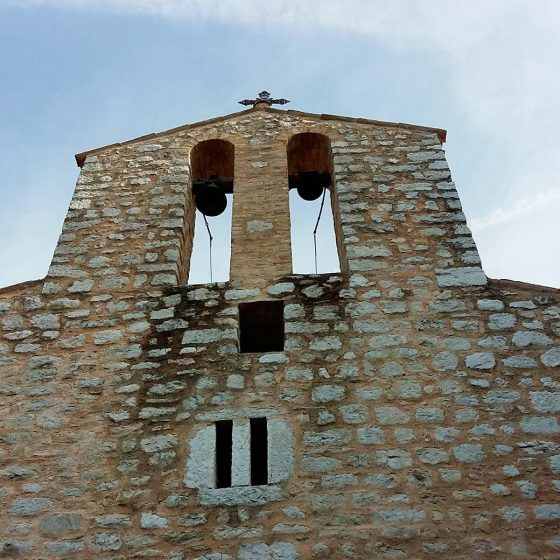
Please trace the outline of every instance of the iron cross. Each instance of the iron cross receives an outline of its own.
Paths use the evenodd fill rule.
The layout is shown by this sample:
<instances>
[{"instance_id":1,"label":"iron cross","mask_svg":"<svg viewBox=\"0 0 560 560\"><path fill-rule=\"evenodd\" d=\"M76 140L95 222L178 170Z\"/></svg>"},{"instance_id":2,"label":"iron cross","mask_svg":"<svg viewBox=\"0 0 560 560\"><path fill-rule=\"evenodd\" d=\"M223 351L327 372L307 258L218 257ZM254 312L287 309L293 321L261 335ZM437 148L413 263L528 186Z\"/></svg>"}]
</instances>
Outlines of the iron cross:
<instances>
[{"instance_id":1,"label":"iron cross","mask_svg":"<svg viewBox=\"0 0 560 560\"><path fill-rule=\"evenodd\" d=\"M271 98L271 94L266 91L261 91L256 99L246 99L238 102L241 104L247 106L252 104L253 107L259 103L264 103L270 106L273 104L277 104L282 105L289 103L290 101L286 99L280 98L282 99L275 99Z\"/></svg>"}]
</instances>

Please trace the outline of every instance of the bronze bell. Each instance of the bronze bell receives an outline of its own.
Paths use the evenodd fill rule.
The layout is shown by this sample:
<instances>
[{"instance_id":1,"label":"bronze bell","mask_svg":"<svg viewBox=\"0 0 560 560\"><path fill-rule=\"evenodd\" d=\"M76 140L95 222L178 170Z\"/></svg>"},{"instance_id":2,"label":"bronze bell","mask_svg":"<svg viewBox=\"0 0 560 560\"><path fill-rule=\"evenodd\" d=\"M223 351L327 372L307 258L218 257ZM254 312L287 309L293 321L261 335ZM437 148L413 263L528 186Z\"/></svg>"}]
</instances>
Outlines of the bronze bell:
<instances>
[{"instance_id":1,"label":"bronze bell","mask_svg":"<svg viewBox=\"0 0 560 560\"><path fill-rule=\"evenodd\" d=\"M304 171L299 174L297 180L297 192L301 198L307 201L312 201L318 199L323 193L324 188L328 188L330 181L330 174L319 173L315 171Z\"/></svg>"},{"instance_id":2,"label":"bronze bell","mask_svg":"<svg viewBox=\"0 0 560 560\"><path fill-rule=\"evenodd\" d=\"M195 196L195 205L200 212L206 216L214 217L219 215L227 208L227 200L225 192L216 181L198 181L193 185L193 189Z\"/></svg>"}]
</instances>

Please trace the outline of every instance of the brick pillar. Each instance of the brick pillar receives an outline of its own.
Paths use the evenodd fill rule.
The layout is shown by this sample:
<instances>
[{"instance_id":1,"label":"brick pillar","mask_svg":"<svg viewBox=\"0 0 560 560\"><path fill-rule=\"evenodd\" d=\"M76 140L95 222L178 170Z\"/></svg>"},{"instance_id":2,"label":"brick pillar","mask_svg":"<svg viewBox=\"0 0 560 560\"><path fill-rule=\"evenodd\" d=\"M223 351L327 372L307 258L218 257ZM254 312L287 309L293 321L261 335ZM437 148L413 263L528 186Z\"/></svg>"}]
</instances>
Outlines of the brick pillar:
<instances>
[{"instance_id":1,"label":"brick pillar","mask_svg":"<svg viewBox=\"0 0 560 560\"><path fill-rule=\"evenodd\" d=\"M247 144L236 148L234 196L232 226L231 280L263 285L279 277L292 272L287 160L284 142L271 140L265 144Z\"/></svg>"}]
</instances>

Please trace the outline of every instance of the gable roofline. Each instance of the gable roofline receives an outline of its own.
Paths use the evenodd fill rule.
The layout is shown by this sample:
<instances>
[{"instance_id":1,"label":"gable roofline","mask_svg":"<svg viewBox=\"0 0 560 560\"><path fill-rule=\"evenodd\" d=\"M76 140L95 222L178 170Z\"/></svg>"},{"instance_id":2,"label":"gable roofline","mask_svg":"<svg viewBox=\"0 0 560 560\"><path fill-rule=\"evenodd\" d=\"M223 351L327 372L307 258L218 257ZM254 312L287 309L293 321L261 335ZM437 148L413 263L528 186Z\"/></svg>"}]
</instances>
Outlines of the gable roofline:
<instances>
[{"instance_id":1,"label":"gable roofline","mask_svg":"<svg viewBox=\"0 0 560 560\"><path fill-rule=\"evenodd\" d=\"M506 279L496 279L488 278L490 287L502 289L512 288L521 290L534 291L549 293L560 294L560 288L556 288L554 287L514 280Z\"/></svg>"},{"instance_id":2,"label":"gable roofline","mask_svg":"<svg viewBox=\"0 0 560 560\"><path fill-rule=\"evenodd\" d=\"M419 125L383 121L327 114L319 114L304 112L293 110L283 110L271 107L265 107L259 106L257 109L253 108L189 124L182 125L178 127L155 133L145 135L126 141L107 145L81 152L75 155L75 157L78 167L82 167L87 157L111 148L133 144L156 138L165 136L182 131L192 129L222 121L253 113L255 110L283 114L285 114L327 121L338 121L377 126L401 128L433 132L437 133L439 140L442 144L446 141L447 131L444 129Z\"/></svg>"}]
</instances>

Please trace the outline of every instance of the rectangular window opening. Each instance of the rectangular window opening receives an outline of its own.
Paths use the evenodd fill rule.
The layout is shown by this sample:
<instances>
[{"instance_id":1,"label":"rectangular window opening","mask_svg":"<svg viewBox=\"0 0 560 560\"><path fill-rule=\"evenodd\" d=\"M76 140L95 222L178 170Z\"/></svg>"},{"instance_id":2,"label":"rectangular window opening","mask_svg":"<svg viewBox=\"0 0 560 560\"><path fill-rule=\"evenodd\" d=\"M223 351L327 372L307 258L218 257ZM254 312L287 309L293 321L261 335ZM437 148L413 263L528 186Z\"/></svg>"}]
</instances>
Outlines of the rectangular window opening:
<instances>
[{"instance_id":1,"label":"rectangular window opening","mask_svg":"<svg viewBox=\"0 0 560 560\"><path fill-rule=\"evenodd\" d=\"M241 353L256 352L275 352L284 350L284 330L283 301L262 301L239 304L240 350Z\"/></svg>"},{"instance_id":2,"label":"rectangular window opening","mask_svg":"<svg viewBox=\"0 0 560 560\"><path fill-rule=\"evenodd\" d=\"M231 487L232 457L233 420L217 421L215 425L216 431L216 488L226 488Z\"/></svg>"},{"instance_id":3,"label":"rectangular window opening","mask_svg":"<svg viewBox=\"0 0 560 560\"><path fill-rule=\"evenodd\" d=\"M264 485L268 484L268 439L267 422L266 418L250 418L251 445L251 485Z\"/></svg>"}]
</instances>

